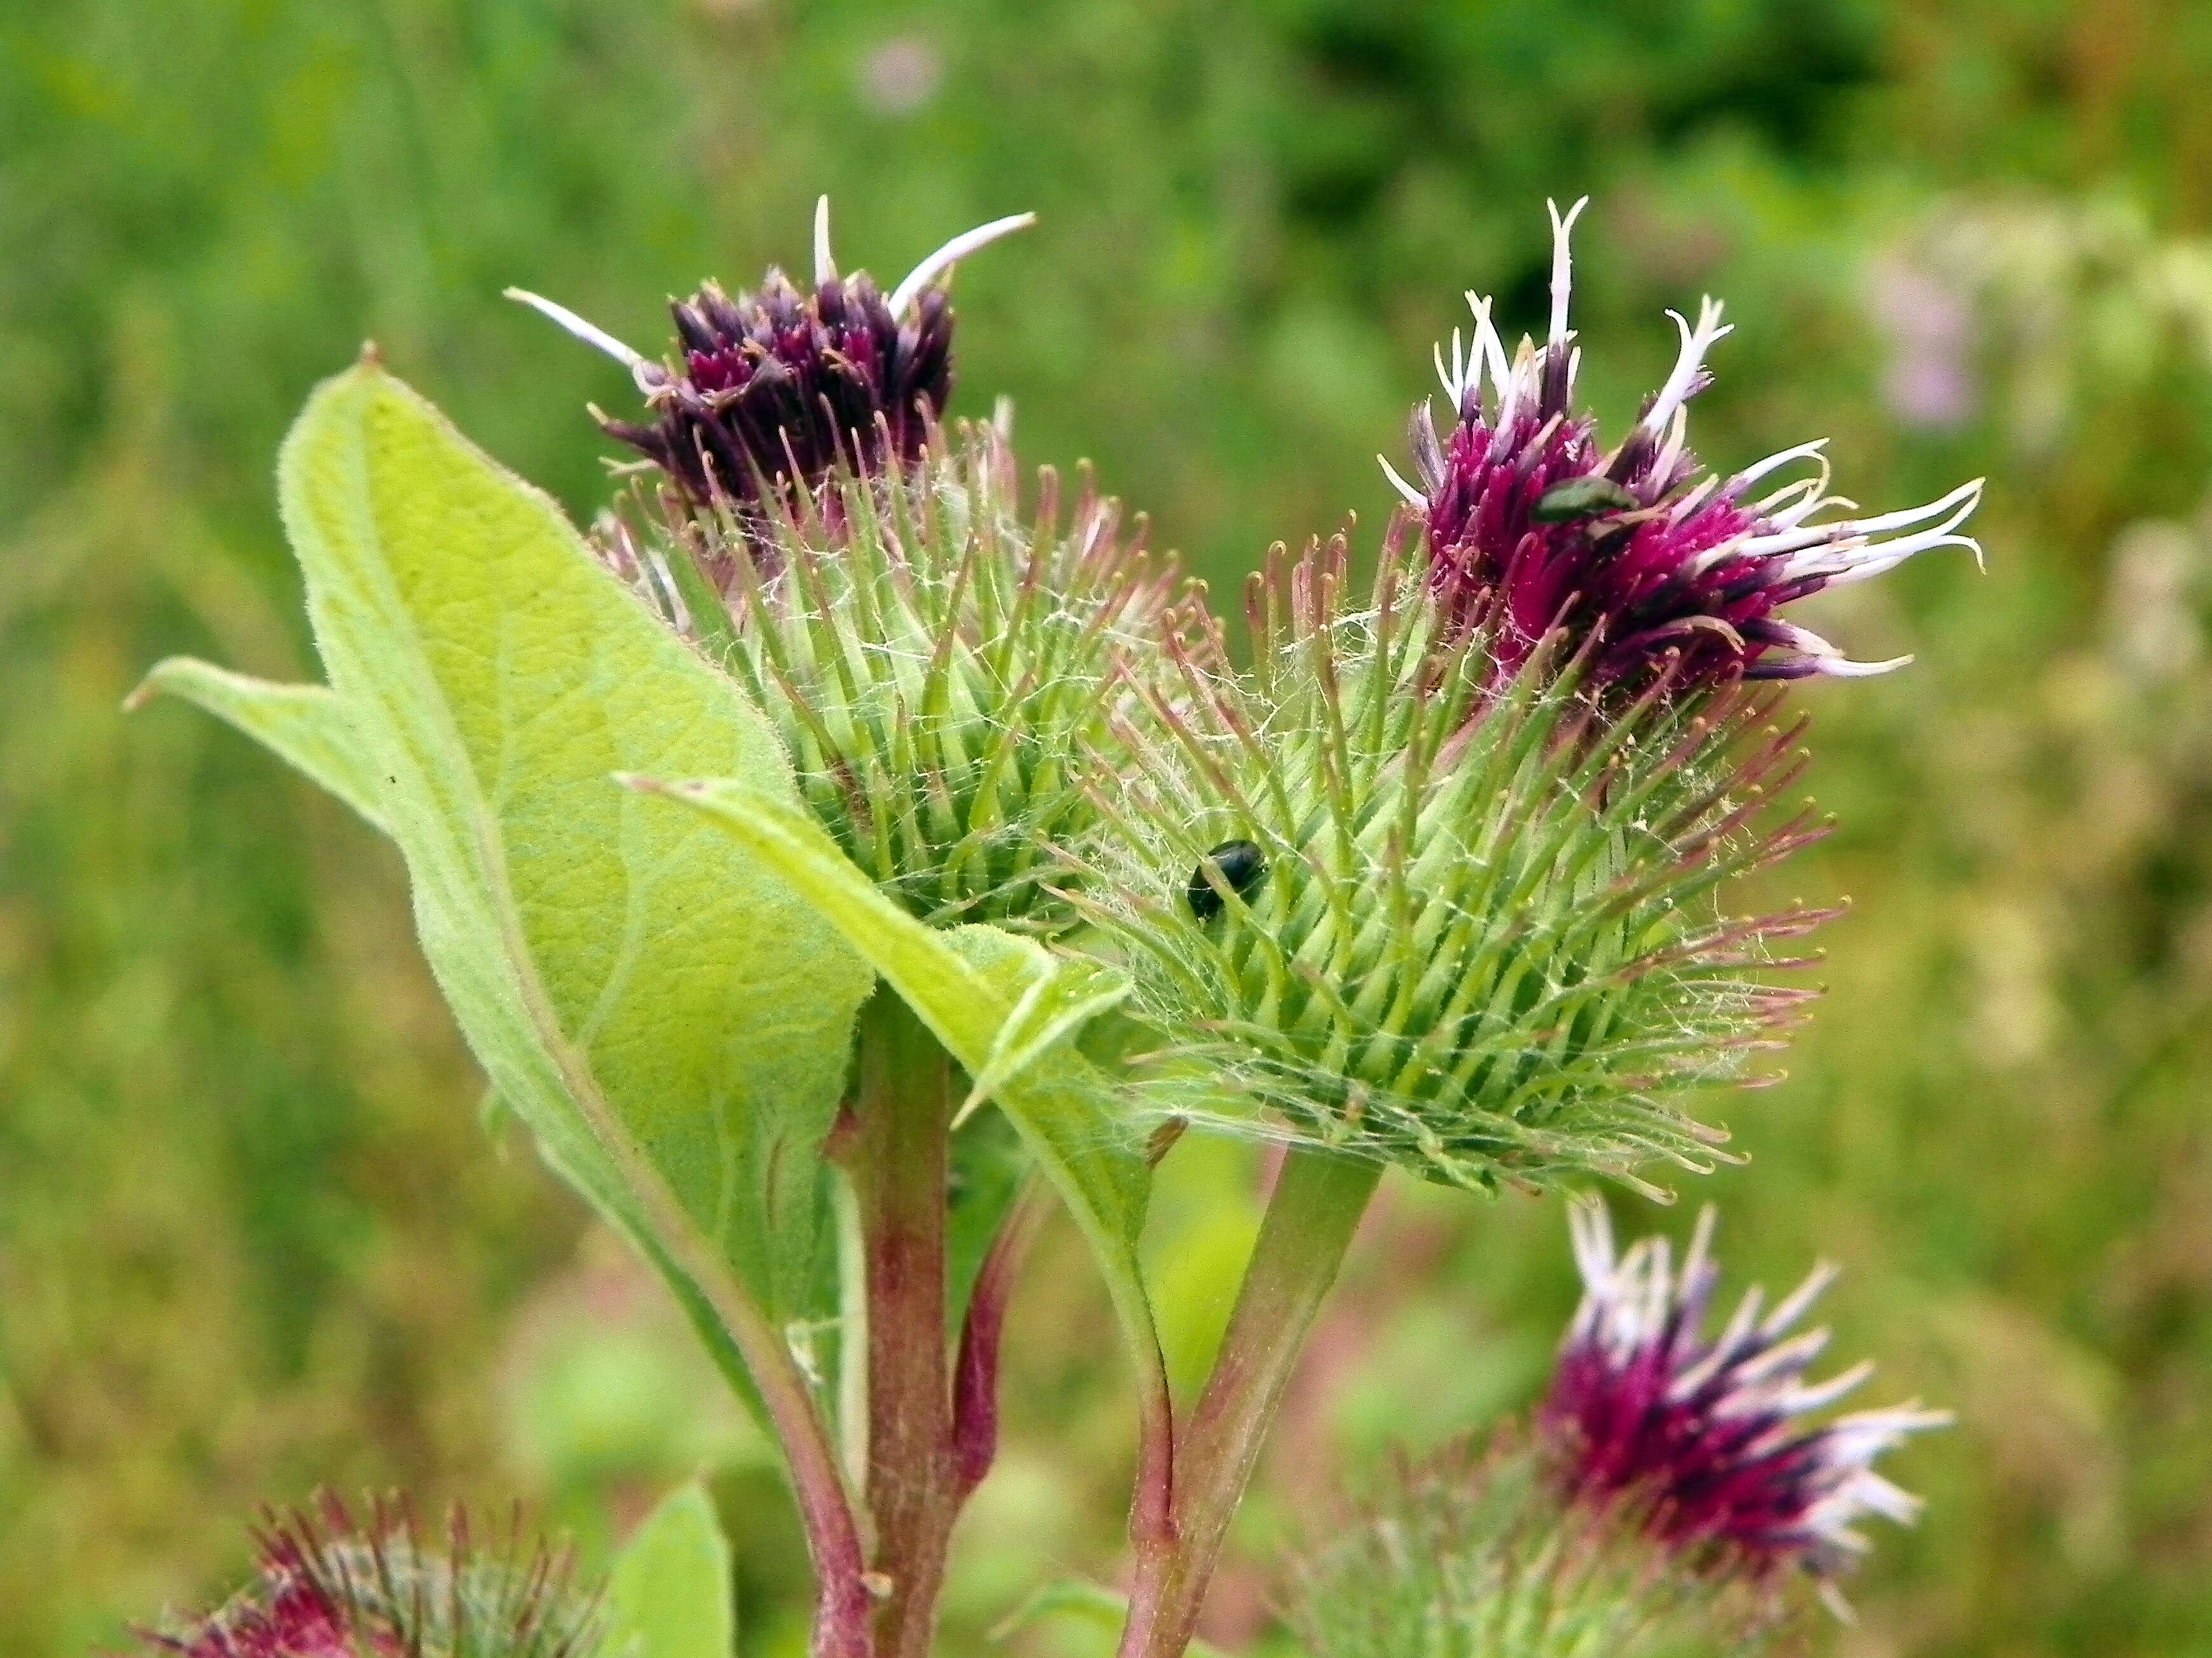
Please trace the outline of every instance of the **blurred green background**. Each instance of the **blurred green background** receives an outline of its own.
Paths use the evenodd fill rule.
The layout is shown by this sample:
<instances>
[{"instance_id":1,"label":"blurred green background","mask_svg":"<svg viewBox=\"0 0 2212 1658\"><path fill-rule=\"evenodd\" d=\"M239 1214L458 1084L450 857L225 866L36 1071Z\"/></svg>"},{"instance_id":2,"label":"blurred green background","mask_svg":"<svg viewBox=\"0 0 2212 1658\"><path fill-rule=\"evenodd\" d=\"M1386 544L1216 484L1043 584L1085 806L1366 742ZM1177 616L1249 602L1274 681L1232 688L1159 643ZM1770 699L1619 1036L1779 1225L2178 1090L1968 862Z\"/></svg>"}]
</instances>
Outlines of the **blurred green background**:
<instances>
[{"instance_id":1,"label":"blurred green background","mask_svg":"<svg viewBox=\"0 0 2212 1658\"><path fill-rule=\"evenodd\" d=\"M2212 9L2190 0L1689 0L1364 4L1353 0L961 0L897 8L826 0L76 0L0 5L0 1651L76 1655L233 1581L253 1506L329 1483L529 1503L597 1553L666 1485L705 1465L738 1539L748 1650L793 1651L800 1561L771 1467L656 1296L519 1144L485 1139L473 1075L413 950L401 871L380 841L236 736L180 710L117 711L143 666L178 649L290 677L312 659L270 499L273 448L307 389L368 337L493 452L586 513L605 489L584 401L624 398L621 372L496 296L520 282L650 345L666 292L805 260L811 200L833 194L842 260L893 276L952 230L1026 207L1043 222L960 273L962 410L1011 393L1029 459L1091 459L1218 588L1266 547L1387 506L1377 471L1470 285L1497 293L1515 330L1540 322L1547 196L1590 193L1577 287L1589 393L1616 423L1673 357L1662 307L1724 294L1736 321L1692 436L1723 468L1826 433L1847 493L1888 507L1987 472L1987 574L1951 554L1807 607L1862 656L1917 651L1914 668L1876 683L1814 687L1817 793L1843 823L1778 895L1856 901L1826 937L1830 992L1776 1089L1711 1102L1753 1160L1685 1193L1719 1201L1731 1274L1778 1287L1822 1254L1849 1269L1829 1302L1841 1357L1883 1360L1870 1400L1917 1394L1961 1418L1897 1460L1931 1507L1917 1532L1887 1530L1830 1649L1846 1654L2212 1654ZM1267 1549L1394 1440L1425 1444L1529 1400L1574 1292L1558 1202L1476 1202L1394 1184L1315 1346L1214 1608L1224 1643L1264 1629ZM1067 1235L1051 1236L1017 1304L1006 1454L965 1526L945 1649L957 1653L1044 1576L1114 1571L1130 1426L1102 1304ZM1176 1363L1202 1364L1254 1218L1249 1154L1193 1144L1172 1158L1154 1228ZM1687 1223L1622 1199L1631 1225ZM1034 1651L1096 1649L1048 1631Z\"/></svg>"}]
</instances>

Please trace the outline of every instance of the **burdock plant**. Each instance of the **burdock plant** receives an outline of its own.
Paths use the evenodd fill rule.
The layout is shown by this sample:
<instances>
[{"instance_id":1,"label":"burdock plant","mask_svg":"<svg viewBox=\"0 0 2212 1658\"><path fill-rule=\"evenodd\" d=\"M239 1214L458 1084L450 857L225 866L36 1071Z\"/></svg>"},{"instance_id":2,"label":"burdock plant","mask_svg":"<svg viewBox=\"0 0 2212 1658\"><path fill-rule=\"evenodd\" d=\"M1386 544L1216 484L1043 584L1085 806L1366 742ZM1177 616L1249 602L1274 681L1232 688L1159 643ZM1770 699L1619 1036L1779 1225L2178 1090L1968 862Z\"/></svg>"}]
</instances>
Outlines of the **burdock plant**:
<instances>
[{"instance_id":1,"label":"burdock plant","mask_svg":"<svg viewBox=\"0 0 2212 1658\"><path fill-rule=\"evenodd\" d=\"M1726 1137L1683 1114L1686 1089L1741 1075L1808 994L1772 980L1800 960L1775 950L1818 925L1819 908L1733 916L1719 901L1735 877L1775 865L1825 830L1808 809L1776 813L1771 798L1796 775L1803 724L1755 682L1858 668L1773 610L1825 583L1870 574L1956 536L1978 485L1911 513L1832 522L1825 472L1744 506L1750 483L1820 446L1798 445L1730 479L1698 478L1683 436L1719 311L1709 302L1668 382L1610 454L1571 402L1579 355L1567 324L1573 217L1555 213L1550 337L1508 364L1480 300L1473 361L1455 342L1445 376L1461 423L1443 446L1423 404L1412 422L1419 489L1385 538L1372 587L1357 592L1341 537L1290 559L1279 546L1247 586L1251 669L1238 673L1211 616L1188 609L1166 641L1177 688L1146 693L1150 729L1123 727L1134 780L1100 792L1103 852L1086 910L1135 979L1131 1010L1156 1032L1163 1060L1137 1080L1158 1108L1279 1136L1290 1147L1215 1369L1175 1448L1169 1540L1139 1550L1126 1656L1178 1653L1193 1632L1212 1567L1310 1323L1385 1166L1459 1186L1540 1187L1593 1174L1639 1186L1647 1164L1705 1169ZM1886 531L1934 519L1936 527L1885 544Z\"/></svg>"},{"instance_id":2,"label":"burdock plant","mask_svg":"<svg viewBox=\"0 0 2212 1658\"><path fill-rule=\"evenodd\" d=\"M1189 1643L1226 1529L1313 1316L1386 1169L1485 1193L1704 1169L1725 1150L1686 1096L1755 1072L1807 993L1779 981L1820 908L1736 914L1729 888L1820 833L1820 819L1775 799L1796 774L1803 726L1772 681L1852 665L1778 609L1957 536L1974 488L1909 513L1842 519L1820 475L1754 498L1758 483L1817 445L1698 483L1681 437L1718 313L1686 329L1683 363L1613 451L1573 410L1565 221L1559 221L1552 334L1510 366L1480 301L1474 349L1443 370L1459 421L1447 439L1418 410L1410 497L1364 580L1344 537L1270 555L1247 591L1247 650L1091 483L1023 478L1006 427L953 422L952 266L1026 216L956 237L888 293L836 265L822 209L811 276L673 301L674 348L655 361L549 300L517 295L626 367L641 408L599 422L625 450L623 487L587 535L480 454L370 354L317 392L283 451L279 487L329 684L279 688L181 660L150 677L264 740L392 837L409 865L423 949L494 1088L546 1155L660 1271L734 1387L780 1441L816 1573L815 1652L836 1658L917 1658L929 1651L951 1528L996 1448L998 1351L1026 1237L1055 1197L1091 1245L1136 1375L1139 1435L1125 1655L1169 1658ZM1152 1167L1192 1126L1279 1144L1283 1166L1218 1358L1196 1400L1171 1397L1137 1252ZM624 1649L647 1658L695 1608L663 1594Z\"/></svg>"},{"instance_id":3,"label":"burdock plant","mask_svg":"<svg viewBox=\"0 0 2212 1658\"><path fill-rule=\"evenodd\" d=\"M1706 1169L1726 1136L1684 1114L1678 1099L1690 1087L1736 1074L1809 993L1766 981L1796 962L1769 947L1810 930L1819 911L1733 917L1711 902L1730 877L1777 861L1821 831L1805 812L1764 822L1765 793L1794 774L1797 726L1771 726L1772 701L1741 693L1686 697L1670 662L1626 705L1608 710L1589 680L1594 647L1554 630L1516 669L1504 666L1487 628L1455 635L1406 574L1394 535L1372 589L1354 606L1340 540L1293 562L1279 551L1252 586L1254 673L1231 675L1216 631L1170 639L1185 694L1156 694L1148 710L1164 736L1127 738L1143 762L1118 801L1101 795L1102 860L1077 898L1134 975L1131 1010L1159 1039L1132 1083L1153 1110L1283 1139L1289 1149L1214 1375L1176 1442L1173 1540L1140 1558L1137 1612L1163 1621L1134 1651L1178 1652L1306 1329L1385 1168L1473 1189L1539 1188L1595 1173L1655 1192L1640 1171L1656 1163ZM1229 881L1216 842L1255 848L1246 862L1265 878Z\"/></svg>"}]
</instances>

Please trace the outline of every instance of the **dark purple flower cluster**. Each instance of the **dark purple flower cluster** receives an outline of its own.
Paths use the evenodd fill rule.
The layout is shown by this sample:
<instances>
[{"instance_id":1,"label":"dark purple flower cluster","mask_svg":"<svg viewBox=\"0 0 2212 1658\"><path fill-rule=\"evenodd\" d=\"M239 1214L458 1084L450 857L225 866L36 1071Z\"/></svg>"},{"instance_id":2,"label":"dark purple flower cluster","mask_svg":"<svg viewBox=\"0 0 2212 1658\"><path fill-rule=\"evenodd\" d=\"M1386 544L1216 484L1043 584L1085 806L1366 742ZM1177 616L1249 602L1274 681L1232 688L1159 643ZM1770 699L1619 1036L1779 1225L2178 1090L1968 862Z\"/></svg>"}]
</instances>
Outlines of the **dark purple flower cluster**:
<instances>
[{"instance_id":1,"label":"dark purple flower cluster","mask_svg":"<svg viewBox=\"0 0 2212 1658\"><path fill-rule=\"evenodd\" d=\"M1718 303L1707 300L1694 327L1677 314L1683 349L1665 386L1646 400L1634 429L1610 452L1600 448L1594 419L1571 407L1580 352L1566 324L1571 277L1568 237L1581 203L1563 217L1553 211L1555 241L1549 336L1540 349L1526 340L1510 366L1487 301L1469 294L1475 337L1464 353L1455 331L1449 366L1438 349L1436 366L1458 423L1441 439L1426 402L1414 411L1409 442L1418 486L1384 469L1426 523L1433 588L1455 625L1489 627L1504 666L1515 669L1553 628L1587 650L1599 684L1640 683L1662 673L1685 689L1729 679L1880 673L1910 659L1860 664L1778 612L1818 590L1873 577L1928 547L1976 544L1956 531L1979 500L1978 479L1923 507L1866 518L1823 517L1854 505L1828 493L1821 440L1784 450L1728 478L1704 476L1685 444L1687 401L1711 382L1705 354L1726 332ZM1819 462L1820 472L1752 499L1753 486L1794 462Z\"/></svg>"},{"instance_id":2,"label":"dark purple flower cluster","mask_svg":"<svg viewBox=\"0 0 2212 1658\"><path fill-rule=\"evenodd\" d=\"M1816 1385L1801 1380L1826 1343L1826 1331L1787 1334L1833 1276L1822 1267L1763 1318L1760 1291L1750 1291L1717 1339L1703 1331L1719 1273L1709 1254L1715 1214L1705 1210L1677 1275L1665 1239L1644 1238L1617 1259L1605 1209L1585 1201L1572 1211L1575 1250L1587 1292L1565 1341L1539 1422L1557 1448L1570 1500L1607 1506L1624 1500L1639 1503L1650 1534L1669 1547L1720 1549L1731 1564L1760 1576L1784 1564L1802 1567L1826 1582L1868 1546L1851 1522L1869 1512L1910 1522L1920 1503L1872 1469L1874 1459L1911 1433L1948 1422L1948 1414L1907 1406L1848 1414L1811 1427L1800 1419L1837 1401L1871 1374L1865 1363Z\"/></svg>"},{"instance_id":3,"label":"dark purple flower cluster","mask_svg":"<svg viewBox=\"0 0 2212 1658\"><path fill-rule=\"evenodd\" d=\"M841 462L866 472L892 459L909 465L919 453L928 427L946 407L952 387L952 315L946 294L939 288L920 294L904 320L894 315L879 288L865 274L823 281L804 294L778 269L771 269L757 290L732 297L710 282L690 300L671 302L683 358L680 371L659 375L646 394L653 418L641 422L601 416L601 428L655 463L696 502L752 499L759 481L795 477L811 486Z\"/></svg>"},{"instance_id":4,"label":"dark purple flower cluster","mask_svg":"<svg viewBox=\"0 0 2212 1658\"><path fill-rule=\"evenodd\" d=\"M710 281L689 300L671 301L678 350L670 363L653 362L563 307L519 289L509 293L627 365L646 400L650 418L630 422L593 411L604 430L647 457L698 507L754 501L763 482L796 480L811 489L842 463L863 473L914 461L953 390L952 313L941 278L967 253L1031 222L1027 214L994 222L954 239L927 258L887 296L866 273L840 276L830 250L826 197L817 212L814 283L805 291L772 267L758 288L732 297Z\"/></svg>"}]
</instances>

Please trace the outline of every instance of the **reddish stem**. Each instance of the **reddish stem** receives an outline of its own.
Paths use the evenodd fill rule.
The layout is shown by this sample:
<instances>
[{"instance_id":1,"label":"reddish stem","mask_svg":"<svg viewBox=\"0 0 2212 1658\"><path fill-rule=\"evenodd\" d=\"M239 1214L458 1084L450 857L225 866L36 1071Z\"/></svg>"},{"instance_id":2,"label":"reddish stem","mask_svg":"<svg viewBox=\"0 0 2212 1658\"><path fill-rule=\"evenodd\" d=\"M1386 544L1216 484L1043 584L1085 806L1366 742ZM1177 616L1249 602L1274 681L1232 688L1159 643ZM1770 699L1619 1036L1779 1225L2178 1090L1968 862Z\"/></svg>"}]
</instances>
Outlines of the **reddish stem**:
<instances>
[{"instance_id":1,"label":"reddish stem","mask_svg":"<svg viewBox=\"0 0 2212 1658\"><path fill-rule=\"evenodd\" d=\"M861 1213L866 1280L868 1394L867 1497L877 1534L876 1572L887 1582L874 1619L878 1658L927 1658L952 1522L957 1513L951 1395L946 1348L946 1232L951 1079L950 1060L931 1034L895 994L884 987L863 1011L860 1031L857 1127L851 1175Z\"/></svg>"},{"instance_id":2,"label":"reddish stem","mask_svg":"<svg viewBox=\"0 0 2212 1658\"><path fill-rule=\"evenodd\" d=\"M986 1476L996 1456L999 1424L997 1388L1001 1336L1014 1283L1049 1203L1047 1189L1033 1181L1022 1193L1000 1225L975 1278L963 1322L953 1378L953 1455L957 1503L963 1503Z\"/></svg>"}]
</instances>

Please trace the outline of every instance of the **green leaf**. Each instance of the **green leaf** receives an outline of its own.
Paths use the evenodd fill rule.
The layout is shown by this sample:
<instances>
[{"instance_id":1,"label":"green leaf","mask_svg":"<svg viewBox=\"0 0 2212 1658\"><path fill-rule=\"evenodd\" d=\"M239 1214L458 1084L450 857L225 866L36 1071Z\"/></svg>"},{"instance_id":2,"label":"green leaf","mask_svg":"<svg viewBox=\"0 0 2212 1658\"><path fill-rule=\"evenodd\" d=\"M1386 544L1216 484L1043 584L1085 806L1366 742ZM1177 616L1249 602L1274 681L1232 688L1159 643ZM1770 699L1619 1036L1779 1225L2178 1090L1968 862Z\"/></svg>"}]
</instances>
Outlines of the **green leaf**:
<instances>
[{"instance_id":1,"label":"green leaf","mask_svg":"<svg viewBox=\"0 0 2212 1658\"><path fill-rule=\"evenodd\" d=\"M1092 963L1069 960L1053 963L1051 970L1031 973L1006 1021L1000 1026L981 1069L975 1073L969 1094L954 1119L955 1127L1008 1081L1097 1017L1126 1000L1133 987L1127 976ZM951 935L956 948L963 947L966 928Z\"/></svg>"},{"instance_id":2,"label":"green leaf","mask_svg":"<svg viewBox=\"0 0 2212 1658\"><path fill-rule=\"evenodd\" d=\"M375 828L388 831L376 782L340 700L325 686L277 684L228 671L192 659L179 657L158 663L125 705L134 711L156 695L167 694L199 706L259 742L341 800Z\"/></svg>"},{"instance_id":3,"label":"green leaf","mask_svg":"<svg viewBox=\"0 0 2212 1658\"><path fill-rule=\"evenodd\" d=\"M600 1658L732 1658L735 1633L732 1600L731 1553L710 1497L702 1485L695 1481L665 1499L628 1542L613 1565L605 1595L605 1634Z\"/></svg>"},{"instance_id":4,"label":"green leaf","mask_svg":"<svg viewBox=\"0 0 2212 1658\"><path fill-rule=\"evenodd\" d=\"M935 932L886 898L810 817L783 799L735 780L667 783L633 777L632 786L690 805L802 891L929 1027L971 1076L988 1070L1019 1002L1038 980L1056 971L1053 958L1036 942L982 926ZM1136 1254L1151 1179L1139 1133L1097 1072L1064 1042L1010 1070L994 1096L1068 1206L1099 1263L1133 1360L1159 1399L1165 1398L1158 1349ZM1087 978L1073 1003L1097 990Z\"/></svg>"},{"instance_id":5,"label":"green leaf","mask_svg":"<svg viewBox=\"0 0 2212 1658\"><path fill-rule=\"evenodd\" d=\"M828 1312L819 1150L842 1092L854 1015L872 975L801 899L726 839L615 787L609 774L638 768L735 774L774 799L793 798L787 765L773 734L738 688L661 625L599 564L555 505L478 452L418 395L368 361L319 387L283 446L280 495L331 687L250 695L199 668L173 668L156 680L222 711L349 799L365 792L408 862L423 950L493 1089L538 1137L544 1153L659 1263L727 1369L737 1324L765 1352L761 1324Z\"/></svg>"}]
</instances>

